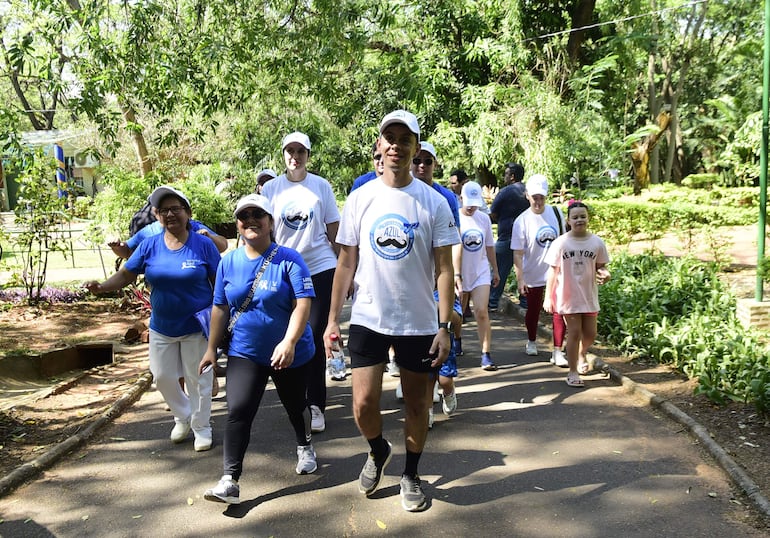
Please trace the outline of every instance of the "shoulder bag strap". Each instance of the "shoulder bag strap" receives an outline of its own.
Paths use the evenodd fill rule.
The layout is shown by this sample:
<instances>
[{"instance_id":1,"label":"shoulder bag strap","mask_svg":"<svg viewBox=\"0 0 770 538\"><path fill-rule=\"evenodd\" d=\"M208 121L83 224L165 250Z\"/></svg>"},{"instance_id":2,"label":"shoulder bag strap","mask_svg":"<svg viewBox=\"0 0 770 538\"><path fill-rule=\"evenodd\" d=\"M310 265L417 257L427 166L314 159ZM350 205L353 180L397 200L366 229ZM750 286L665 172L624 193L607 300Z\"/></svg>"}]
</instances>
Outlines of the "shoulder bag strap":
<instances>
[{"instance_id":1,"label":"shoulder bag strap","mask_svg":"<svg viewBox=\"0 0 770 538\"><path fill-rule=\"evenodd\" d=\"M559 228L559 235L565 234L564 233L564 228L560 212L556 206L551 206L557 220Z\"/></svg>"},{"instance_id":2,"label":"shoulder bag strap","mask_svg":"<svg viewBox=\"0 0 770 538\"><path fill-rule=\"evenodd\" d=\"M264 261L261 267L256 275L250 290L240 307L230 319L226 332L231 333L237 320L252 301L255 291L262 276L274 257L278 250L278 246L277 244Z\"/></svg>"}]
</instances>

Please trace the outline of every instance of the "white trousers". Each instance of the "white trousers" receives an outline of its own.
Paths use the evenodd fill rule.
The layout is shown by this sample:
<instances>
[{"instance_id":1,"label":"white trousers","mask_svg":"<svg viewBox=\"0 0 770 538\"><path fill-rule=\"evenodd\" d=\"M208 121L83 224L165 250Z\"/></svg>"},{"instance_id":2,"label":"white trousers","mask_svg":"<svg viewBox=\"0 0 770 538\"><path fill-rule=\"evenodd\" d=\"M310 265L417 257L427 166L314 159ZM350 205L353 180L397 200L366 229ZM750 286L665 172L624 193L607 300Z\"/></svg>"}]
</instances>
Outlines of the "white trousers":
<instances>
[{"instance_id":1,"label":"white trousers","mask_svg":"<svg viewBox=\"0 0 770 538\"><path fill-rule=\"evenodd\" d=\"M177 423L189 422L194 433L202 433L210 437L211 433L210 421L212 388L214 372L212 370L202 375L198 375L198 366L207 348L207 341L201 332L178 337L168 337L150 329L149 346L149 356L150 370L154 377L156 387L169 407ZM180 377L184 377L186 389L190 397L182 390L178 381Z\"/></svg>"}]
</instances>

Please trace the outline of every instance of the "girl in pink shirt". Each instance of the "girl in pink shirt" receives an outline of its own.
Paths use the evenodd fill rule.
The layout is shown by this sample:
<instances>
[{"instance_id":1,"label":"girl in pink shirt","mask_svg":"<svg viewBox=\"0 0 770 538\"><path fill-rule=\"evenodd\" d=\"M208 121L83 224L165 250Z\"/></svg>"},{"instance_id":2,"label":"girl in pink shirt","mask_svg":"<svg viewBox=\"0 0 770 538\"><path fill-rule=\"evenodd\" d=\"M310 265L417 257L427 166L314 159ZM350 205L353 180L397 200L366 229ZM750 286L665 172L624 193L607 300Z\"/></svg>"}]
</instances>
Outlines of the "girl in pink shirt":
<instances>
[{"instance_id":1,"label":"girl in pink shirt","mask_svg":"<svg viewBox=\"0 0 770 538\"><path fill-rule=\"evenodd\" d=\"M570 387L584 387L580 374L589 372L589 366L586 355L588 349L594 342L597 331L597 315L599 310L598 285L608 281L611 275L606 268L609 258L605 244L599 237L588 231L588 207L580 201L572 201L567 210L567 227L569 231L555 240L550 247L545 260L551 268L547 280L544 304L544 309L548 312L561 314L565 320L567 328L566 353L569 366L569 371L566 382Z\"/></svg>"}]
</instances>

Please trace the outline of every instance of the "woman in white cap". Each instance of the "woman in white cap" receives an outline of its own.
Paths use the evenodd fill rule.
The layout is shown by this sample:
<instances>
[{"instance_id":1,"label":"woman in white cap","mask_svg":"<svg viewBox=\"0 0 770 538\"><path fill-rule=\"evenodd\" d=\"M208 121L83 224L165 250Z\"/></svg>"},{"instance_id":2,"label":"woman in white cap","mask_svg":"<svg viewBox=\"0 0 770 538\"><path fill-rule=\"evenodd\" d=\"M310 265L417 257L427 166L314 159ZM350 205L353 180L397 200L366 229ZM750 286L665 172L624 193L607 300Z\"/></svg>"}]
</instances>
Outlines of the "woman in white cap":
<instances>
[{"instance_id":1,"label":"woman in white cap","mask_svg":"<svg viewBox=\"0 0 770 538\"><path fill-rule=\"evenodd\" d=\"M479 209L483 204L482 190L479 184L473 181L468 181L463 185L461 193L462 207L460 213L461 244L463 249L461 267L462 296L463 310L471 300L477 325L478 336L481 346L481 368L488 371L493 371L497 369L490 355L491 337L491 327L488 310L490 287L499 283L499 276L494 248L494 239L490 217Z\"/></svg>"},{"instance_id":2,"label":"woman in white cap","mask_svg":"<svg viewBox=\"0 0 770 538\"><path fill-rule=\"evenodd\" d=\"M267 168L263 169L257 174L256 179L255 193L260 194L265 183L276 177L278 175L271 169Z\"/></svg>"},{"instance_id":3,"label":"woman in white cap","mask_svg":"<svg viewBox=\"0 0 770 538\"><path fill-rule=\"evenodd\" d=\"M309 271L301 257L295 250L275 244L273 210L268 199L261 195L251 194L239 199L235 212L237 229L244 242L241 247L225 255L217 271L211 320L209 345L199 364L201 372L215 365L218 345L234 318L228 350L227 385L228 416L224 436L224 473L217 485L203 493L207 500L232 504L239 503L239 480L254 418L260 405L268 380L272 379L294 430L297 443L297 474L307 474L316 471L316 456L311 442L310 413L306 404L306 379L314 351L313 337L308 322L314 292Z\"/></svg>"},{"instance_id":4,"label":"woman in white cap","mask_svg":"<svg viewBox=\"0 0 770 538\"><path fill-rule=\"evenodd\" d=\"M163 396L174 417L175 425L170 434L171 442L180 443L187 439L191 428L194 435L194 450L199 451L210 450L212 443L210 420L213 370L199 375L198 363L207 346L207 342L195 317L195 313L211 304L213 282L221 256L210 239L192 231L190 226L191 210L189 201L182 193L170 186L161 186L154 190L149 199L163 227L163 232L143 240L118 272L102 283L91 281L83 285L93 293L104 293L117 290L135 281L138 274L144 273L146 282L152 287L149 350L150 367L157 389ZM189 397L181 388L178 380L182 373Z\"/></svg>"},{"instance_id":5,"label":"woman in white cap","mask_svg":"<svg viewBox=\"0 0 770 538\"><path fill-rule=\"evenodd\" d=\"M312 303L310 319L316 350L309 372L307 398L312 416L312 432L322 432L325 428L326 384L326 359L322 337L330 309L332 285L337 259L338 247L335 242L340 219L340 215L332 188L326 179L308 172L307 167L311 146L309 137L302 132L294 132L285 136L282 143L286 172L265 184L261 193L269 199L274 209L276 242L300 252L310 271L316 296Z\"/></svg>"},{"instance_id":6,"label":"woman in white cap","mask_svg":"<svg viewBox=\"0 0 770 538\"><path fill-rule=\"evenodd\" d=\"M536 339L540 313L543 306L547 275L550 268L545 259L551 243L565 231L564 216L559 208L546 204L548 189L547 177L536 173L526 182L526 194L531 207L519 215L514 222L511 239L511 248L514 252L514 265L519 294L527 298L525 321L528 339L525 349L527 355L538 356ZM558 314L553 314L553 333L554 349L550 361L560 367L567 367L567 361L563 354L562 348L566 329L563 318Z\"/></svg>"}]
</instances>

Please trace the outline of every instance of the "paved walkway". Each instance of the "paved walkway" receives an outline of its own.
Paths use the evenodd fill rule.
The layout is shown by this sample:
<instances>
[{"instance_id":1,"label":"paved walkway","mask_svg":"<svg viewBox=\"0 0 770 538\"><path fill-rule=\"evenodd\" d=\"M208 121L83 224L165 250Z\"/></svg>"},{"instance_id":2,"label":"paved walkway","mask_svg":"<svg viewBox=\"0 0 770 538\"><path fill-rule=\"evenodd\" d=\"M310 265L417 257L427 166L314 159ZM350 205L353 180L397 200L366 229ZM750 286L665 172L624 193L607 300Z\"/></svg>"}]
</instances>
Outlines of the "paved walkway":
<instances>
[{"instance_id":1,"label":"paved walkway","mask_svg":"<svg viewBox=\"0 0 770 538\"><path fill-rule=\"evenodd\" d=\"M500 314L493 314L493 355L501 370L485 373L478 368L475 323L464 328L465 356L460 359L459 412L447 419L436 404L436 424L429 437L420 468L431 505L425 513L405 513L400 506L398 480L404 464L403 408L393 397L397 379L385 376L384 435L394 443L394 456L380 488L369 500L357 492L356 480L368 449L353 423L350 406L350 381L330 383L326 432L313 436L320 466L314 475L297 476L293 433L274 390L268 390L254 424L241 485L242 505L231 507L202 500L202 492L216 482L221 472L221 441L226 412L222 396L214 403L214 450L195 454L191 442L175 446L166 439L173 423L158 393L150 390L95 441L0 502L0 533L4 536L201 536L405 536L634 537L763 536L739 522L746 510L731 501L736 497L745 503L720 468L683 429L626 392L601 373L586 376L586 390L575 390L564 383L565 371L550 365L545 350L537 358L524 355L522 322Z\"/></svg>"}]
</instances>

